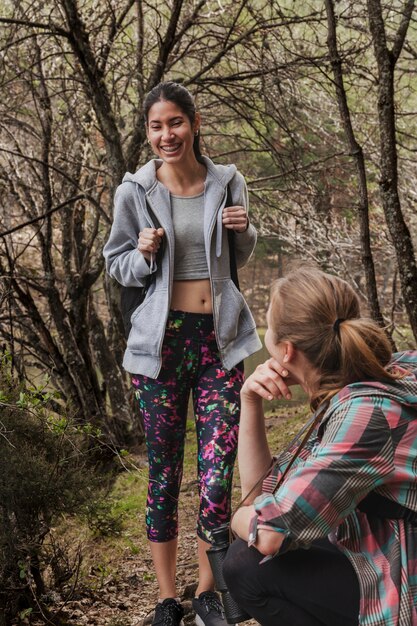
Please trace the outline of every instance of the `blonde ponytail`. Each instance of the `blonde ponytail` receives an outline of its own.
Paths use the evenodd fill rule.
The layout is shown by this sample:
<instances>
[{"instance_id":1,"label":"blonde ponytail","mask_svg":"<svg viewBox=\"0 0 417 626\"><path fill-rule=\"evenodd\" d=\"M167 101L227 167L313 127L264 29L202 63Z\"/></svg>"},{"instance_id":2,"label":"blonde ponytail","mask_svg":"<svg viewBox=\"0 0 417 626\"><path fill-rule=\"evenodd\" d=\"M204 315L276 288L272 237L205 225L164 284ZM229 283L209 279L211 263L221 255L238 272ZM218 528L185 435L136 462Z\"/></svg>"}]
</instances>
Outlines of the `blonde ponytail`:
<instances>
[{"instance_id":1,"label":"blonde ponytail","mask_svg":"<svg viewBox=\"0 0 417 626\"><path fill-rule=\"evenodd\" d=\"M348 384L361 381L390 381L398 377L386 369L392 356L391 345L384 331L372 320L361 317L359 300L355 292L346 281L314 268L299 268L273 284L271 291L270 324L276 343L289 340L297 349L301 350L315 369L314 392L311 398L312 407L315 408Z\"/></svg>"}]
</instances>

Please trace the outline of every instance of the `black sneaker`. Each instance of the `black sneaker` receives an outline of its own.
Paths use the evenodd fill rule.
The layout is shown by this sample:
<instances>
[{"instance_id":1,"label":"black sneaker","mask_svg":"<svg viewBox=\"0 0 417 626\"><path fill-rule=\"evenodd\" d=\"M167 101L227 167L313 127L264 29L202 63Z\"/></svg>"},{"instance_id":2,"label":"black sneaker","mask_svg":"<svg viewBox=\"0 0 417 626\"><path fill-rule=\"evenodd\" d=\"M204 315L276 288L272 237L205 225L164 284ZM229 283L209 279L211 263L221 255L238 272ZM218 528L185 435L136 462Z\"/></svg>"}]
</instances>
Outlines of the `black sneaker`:
<instances>
[{"instance_id":1,"label":"black sneaker","mask_svg":"<svg viewBox=\"0 0 417 626\"><path fill-rule=\"evenodd\" d=\"M202 592L197 598L192 599L192 606L196 614L195 622L197 626L226 626L227 624L225 617L224 610L219 597L217 593L211 591Z\"/></svg>"},{"instance_id":2,"label":"black sneaker","mask_svg":"<svg viewBox=\"0 0 417 626\"><path fill-rule=\"evenodd\" d=\"M184 610L180 603L174 598L168 598L156 604L154 619L151 626L184 626L183 623L182 618L184 614Z\"/></svg>"}]
</instances>

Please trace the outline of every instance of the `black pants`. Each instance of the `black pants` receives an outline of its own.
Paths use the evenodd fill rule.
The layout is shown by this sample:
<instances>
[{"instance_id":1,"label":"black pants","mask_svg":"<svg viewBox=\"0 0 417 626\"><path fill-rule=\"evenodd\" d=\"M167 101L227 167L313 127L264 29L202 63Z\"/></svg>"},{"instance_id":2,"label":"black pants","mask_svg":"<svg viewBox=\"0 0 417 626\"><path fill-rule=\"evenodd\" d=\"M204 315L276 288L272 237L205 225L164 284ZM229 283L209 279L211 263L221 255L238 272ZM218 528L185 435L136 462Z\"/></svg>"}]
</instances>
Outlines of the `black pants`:
<instances>
[{"instance_id":1,"label":"black pants","mask_svg":"<svg viewBox=\"0 0 417 626\"><path fill-rule=\"evenodd\" d=\"M235 540L230 547L223 568L224 577L230 593L243 609L263 626L358 626L359 612L359 584L353 568L347 557L327 540L315 541L310 548L290 551L259 566L259 561L264 557L254 548L248 548L246 543L241 540Z\"/></svg>"}]
</instances>

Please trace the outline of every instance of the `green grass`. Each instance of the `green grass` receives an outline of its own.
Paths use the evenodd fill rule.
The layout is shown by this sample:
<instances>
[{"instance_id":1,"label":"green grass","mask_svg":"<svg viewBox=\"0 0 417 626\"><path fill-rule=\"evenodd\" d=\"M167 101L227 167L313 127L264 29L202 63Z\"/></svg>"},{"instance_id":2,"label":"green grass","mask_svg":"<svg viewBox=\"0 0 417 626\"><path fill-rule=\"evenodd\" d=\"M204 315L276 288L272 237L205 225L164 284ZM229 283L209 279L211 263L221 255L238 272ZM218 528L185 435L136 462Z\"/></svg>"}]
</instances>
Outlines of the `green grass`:
<instances>
[{"instance_id":1,"label":"green grass","mask_svg":"<svg viewBox=\"0 0 417 626\"><path fill-rule=\"evenodd\" d=\"M146 497L147 485L147 472L146 468L141 468L137 470L133 469L127 473L121 474L116 481L112 491L112 496L115 503L114 508L114 512L120 515L125 520L136 516L138 509L142 506L143 502Z\"/></svg>"}]
</instances>

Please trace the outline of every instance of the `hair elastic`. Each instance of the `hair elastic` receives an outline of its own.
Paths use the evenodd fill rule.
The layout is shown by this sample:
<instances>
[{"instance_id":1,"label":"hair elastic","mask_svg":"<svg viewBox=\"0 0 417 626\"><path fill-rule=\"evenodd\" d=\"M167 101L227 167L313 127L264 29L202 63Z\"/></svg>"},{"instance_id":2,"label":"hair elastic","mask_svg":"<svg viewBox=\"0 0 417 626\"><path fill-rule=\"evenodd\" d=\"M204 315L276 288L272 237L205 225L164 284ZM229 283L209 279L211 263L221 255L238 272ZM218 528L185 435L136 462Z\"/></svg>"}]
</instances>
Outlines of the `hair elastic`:
<instances>
[{"instance_id":1,"label":"hair elastic","mask_svg":"<svg viewBox=\"0 0 417 626\"><path fill-rule=\"evenodd\" d=\"M344 320L345 322L345 318L337 318L334 323L333 326L333 330L337 335L340 339L340 325Z\"/></svg>"}]
</instances>

